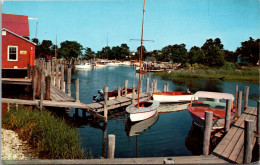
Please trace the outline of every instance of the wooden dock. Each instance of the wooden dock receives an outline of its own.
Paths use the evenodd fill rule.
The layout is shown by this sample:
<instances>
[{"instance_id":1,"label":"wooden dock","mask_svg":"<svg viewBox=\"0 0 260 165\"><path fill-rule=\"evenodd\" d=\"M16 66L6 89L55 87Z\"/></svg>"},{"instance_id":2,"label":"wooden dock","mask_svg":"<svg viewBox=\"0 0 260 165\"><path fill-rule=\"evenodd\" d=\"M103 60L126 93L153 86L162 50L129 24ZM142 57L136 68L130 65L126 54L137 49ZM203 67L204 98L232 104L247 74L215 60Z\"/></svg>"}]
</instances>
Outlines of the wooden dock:
<instances>
[{"instance_id":1,"label":"wooden dock","mask_svg":"<svg viewBox=\"0 0 260 165\"><path fill-rule=\"evenodd\" d=\"M32 79L30 78L2 78L2 84L12 84L27 85L31 85L32 81Z\"/></svg>"},{"instance_id":2,"label":"wooden dock","mask_svg":"<svg viewBox=\"0 0 260 165\"><path fill-rule=\"evenodd\" d=\"M227 161L231 163L239 163L239 164L243 163L244 153L244 138L245 124L245 120L251 120L256 122L257 114L257 108L253 107L248 107L240 117L234 124L228 132L217 146L211 154ZM256 138L254 134L252 138L253 145L255 144ZM252 128L255 133L256 130L256 125L252 125L254 126Z\"/></svg>"}]
</instances>

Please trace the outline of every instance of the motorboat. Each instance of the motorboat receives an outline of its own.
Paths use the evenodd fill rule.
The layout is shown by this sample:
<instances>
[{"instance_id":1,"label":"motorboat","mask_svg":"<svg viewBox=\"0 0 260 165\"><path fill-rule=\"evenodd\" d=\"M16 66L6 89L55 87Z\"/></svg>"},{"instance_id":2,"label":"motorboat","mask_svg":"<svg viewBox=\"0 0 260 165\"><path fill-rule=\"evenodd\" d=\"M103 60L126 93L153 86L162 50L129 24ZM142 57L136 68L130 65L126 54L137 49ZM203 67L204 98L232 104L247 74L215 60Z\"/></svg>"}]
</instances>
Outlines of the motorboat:
<instances>
[{"instance_id":1,"label":"motorboat","mask_svg":"<svg viewBox=\"0 0 260 165\"><path fill-rule=\"evenodd\" d=\"M88 63L83 63L79 65L75 65L75 69L91 69L92 67L92 65Z\"/></svg>"},{"instance_id":2,"label":"motorboat","mask_svg":"<svg viewBox=\"0 0 260 165\"><path fill-rule=\"evenodd\" d=\"M205 112L207 111L211 111L213 112L212 131L224 128L225 124L226 106L226 102L220 102L223 100L227 100L229 99L233 101L235 97L231 94L227 93L211 92L203 91L199 91L194 94L194 97L198 97L198 100L192 103L192 101L187 107L187 108L193 119L194 123L198 126L203 130L204 128ZM231 118L230 116L231 123L234 121L235 117L235 108L232 103L231 110Z\"/></svg>"},{"instance_id":3,"label":"motorboat","mask_svg":"<svg viewBox=\"0 0 260 165\"><path fill-rule=\"evenodd\" d=\"M192 93L180 91L176 91L174 92L157 92L153 93L153 100L159 101L161 103L177 103L186 102L190 102L191 100L194 96ZM196 97L195 100L197 99Z\"/></svg>"}]
</instances>

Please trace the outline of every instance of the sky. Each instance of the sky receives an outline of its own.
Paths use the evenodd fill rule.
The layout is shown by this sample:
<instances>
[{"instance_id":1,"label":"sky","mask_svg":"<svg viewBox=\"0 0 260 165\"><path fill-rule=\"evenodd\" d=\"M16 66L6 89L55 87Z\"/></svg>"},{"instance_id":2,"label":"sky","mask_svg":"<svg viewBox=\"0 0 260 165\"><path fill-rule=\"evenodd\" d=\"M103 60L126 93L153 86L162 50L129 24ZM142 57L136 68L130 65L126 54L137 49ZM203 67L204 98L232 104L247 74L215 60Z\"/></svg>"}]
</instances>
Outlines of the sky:
<instances>
[{"instance_id":1,"label":"sky","mask_svg":"<svg viewBox=\"0 0 260 165\"><path fill-rule=\"evenodd\" d=\"M5 0L2 5L2 13L11 14L26 15L31 18L38 18L38 27L37 20L29 20L30 34L30 38L35 38L37 28L37 37L40 41L45 40L51 40L55 45L56 35L58 45L64 41L76 41L81 44L84 48L88 47L97 52L107 45L111 47L116 46L120 46L123 42L129 46L131 51L136 51L137 47L140 46L140 41L134 41L129 39L140 39L141 35L143 4L143 0L63 0L58 0L54 1L48 0L29 0L23 1ZM260 0L146 0L145 9L144 34L143 35L145 40L155 40L153 41L145 41L144 45L148 51L159 50L168 45L180 44L185 43L188 50L193 46L197 46L201 47L209 38L220 38L225 49L234 51L241 46L241 42L248 41L250 36L255 39L260 38Z\"/></svg>"}]
</instances>

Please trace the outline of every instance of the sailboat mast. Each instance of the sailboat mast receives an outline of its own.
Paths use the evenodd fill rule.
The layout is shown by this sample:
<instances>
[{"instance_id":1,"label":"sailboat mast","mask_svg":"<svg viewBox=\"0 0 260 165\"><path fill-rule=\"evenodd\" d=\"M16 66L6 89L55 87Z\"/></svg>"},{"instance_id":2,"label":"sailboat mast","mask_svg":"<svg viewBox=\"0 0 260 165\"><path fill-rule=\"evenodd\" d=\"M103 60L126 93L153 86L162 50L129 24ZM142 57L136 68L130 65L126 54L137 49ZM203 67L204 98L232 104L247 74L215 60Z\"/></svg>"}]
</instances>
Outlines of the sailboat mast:
<instances>
[{"instance_id":1,"label":"sailboat mast","mask_svg":"<svg viewBox=\"0 0 260 165\"><path fill-rule=\"evenodd\" d=\"M141 40L141 47L139 61L139 73L138 88L138 101L137 108L139 108L139 104L140 92L140 87L141 79L140 81L141 75L141 69L143 50L143 35L144 21L145 6L145 0L144 0L143 7L143 12L142 25Z\"/></svg>"}]
</instances>

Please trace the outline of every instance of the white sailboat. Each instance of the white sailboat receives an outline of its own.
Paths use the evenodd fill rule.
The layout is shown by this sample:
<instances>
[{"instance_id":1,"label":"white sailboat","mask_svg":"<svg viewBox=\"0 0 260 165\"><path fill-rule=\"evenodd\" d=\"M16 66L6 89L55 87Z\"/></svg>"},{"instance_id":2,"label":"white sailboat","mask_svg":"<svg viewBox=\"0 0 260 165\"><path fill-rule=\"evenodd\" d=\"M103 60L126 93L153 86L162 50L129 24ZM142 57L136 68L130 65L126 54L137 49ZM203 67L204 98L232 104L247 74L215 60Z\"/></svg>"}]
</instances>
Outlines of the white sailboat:
<instances>
[{"instance_id":1,"label":"white sailboat","mask_svg":"<svg viewBox=\"0 0 260 165\"><path fill-rule=\"evenodd\" d=\"M126 110L129 114L129 118L131 122L136 122L148 119L154 116L156 113L160 103L157 101L152 100L144 101L140 102L140 87L141 79L140 81L141 76L140 71L141 73L141 67L140 68L139 72L138 87L138 98L137 103L134 103L127 107ZM143 9L142 29L141 36L141 47L139 59L139 66L141 66L143 49L143 30L144 20L145 4L145 0L144 0Z\"/></svg>"}]
</instances>

